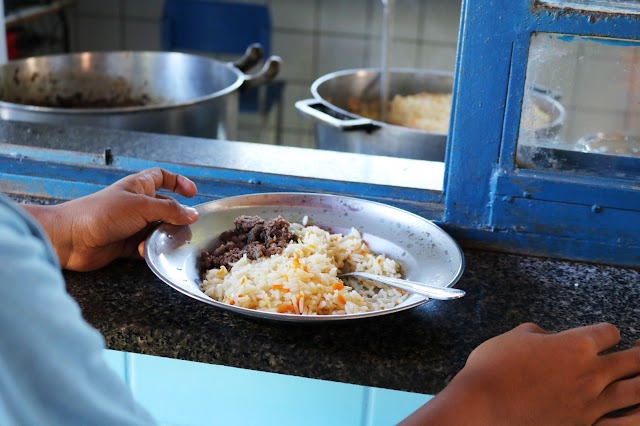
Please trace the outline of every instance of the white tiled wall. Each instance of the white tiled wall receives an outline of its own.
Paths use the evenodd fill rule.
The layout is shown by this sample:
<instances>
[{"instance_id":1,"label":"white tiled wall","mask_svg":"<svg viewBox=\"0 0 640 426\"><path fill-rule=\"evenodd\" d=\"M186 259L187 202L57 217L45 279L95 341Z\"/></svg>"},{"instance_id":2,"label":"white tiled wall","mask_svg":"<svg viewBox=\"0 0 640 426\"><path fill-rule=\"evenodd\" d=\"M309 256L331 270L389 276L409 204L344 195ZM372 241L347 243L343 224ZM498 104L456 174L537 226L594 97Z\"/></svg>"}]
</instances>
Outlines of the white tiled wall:
<instances>
[{"instance_id":1,"label":"white tiled wall","mask_svg":"<svg viewBox=\"0 0 640 426\"><path fill-rule=\"evenodd\" d=\"M343 69L379 66L383 9L381 0L256 0L253 2L267 4L271 7L273 24L272 53L283 57L283 67L278 78L286 81L283 142L288 145L301 146L314 146L313 124L295 110L294 101L311 97L310 87L314 80L325 74ZM70 17L73 50L160 50L160 22L163 0L77 0ZM460 0L404 0L396 2L392 59L392 66L453 70L460 13ZM261 132L258 119L241 115L239 139L253 141L274 142L273 130L275 121L271 120L268 130Z\"/></svg>"},{"instance_id":2,"label":"white tiled wall","mask_svg":"<svg viewBox=\"0 0 640 426\"><path fill-rule=\"evenodd\" d=\"M316 78L337 70L380 66L383 7L381 0L226 0L230 1L262 3L270 6L273 20L272 53L281 56L284 62L278 78L287 83L284 99L284 144L296 146L314 146L313 122L298 113L294 107L295 101L311 97L310 86ZM583 47L569 43L565 53L571 60L554 54L545 59L551 73L540 80L540 84L552 87L562 78L557 87L567 112L567 119L563 127L563 138L571 144L586 133L617 130L640 131L640 58L638 48L629 56L626 49L609 45L592 45L590 58L585 57ZM73 50L160 50L160 20L164 0L77 0L69 14ZM391 66L449 70L454 69L460 14L461 0L402 0L395 3L394 39ZM273 114L264 131L260 120L253 116L241 115L239 139L274 143L275 118ZM612 82L626 83L624 87L616 89Z\"/></svg>"}]
</instances>

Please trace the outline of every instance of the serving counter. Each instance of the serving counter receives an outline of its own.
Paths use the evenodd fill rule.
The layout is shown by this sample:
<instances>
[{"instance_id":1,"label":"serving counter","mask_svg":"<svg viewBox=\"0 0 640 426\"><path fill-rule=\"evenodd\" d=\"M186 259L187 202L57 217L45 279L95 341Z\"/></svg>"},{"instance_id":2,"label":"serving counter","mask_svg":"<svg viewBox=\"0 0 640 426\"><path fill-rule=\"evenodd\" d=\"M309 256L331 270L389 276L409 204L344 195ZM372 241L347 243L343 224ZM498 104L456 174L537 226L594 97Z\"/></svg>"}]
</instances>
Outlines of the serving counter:
<instances>
[{"instance_id":1,"label":"serving counter","mask_svg":"<svg viewBox=\"0 0 640 426\"><path fill-rule=\"evenodd\" d=\"M478 251L465 251L466 269L457 286L467 291L465 298L452 301L432 301L411 310L381 317L327 324L293 324L246 318L196 301L172 289L157 278L142 261L119 261L99 271L88 273L64 272L69 292L79 303L86 319L104 334L108 347L112 349L369 386L429 394L439 392L463 365L470 351L480 343L523 322L532 321L549 330L555 331L608 320L621 328L624 347L640 337L638 323L640 292L638 271L604 266L597 266Z\"/></svg>"},{"instance_id":2,"label":"serving counter","mask_svg":"<svg viewBox=\"0 0 640 426\"><path fill-rule=\"evenodd\" d=\"M622 329L622 346L627 346L640 337L638 324L640 292L638 270L465 249L465 272L456 286L468 292L464 298L452 301L431 301L414 309L374 318L317 324L288 323L244 317L194 300L172 289L155 276L144 261L120 260L100 270L86 273L64 272L69 293L78 301L86 319L105 336L107 347L111 349L347 383L428 394L438 393L464 364L469 353L481 342L529 320L553 331L605 321L611 322ZM141 149L126 155L158 156L162 146L168 147L183 139L167 139L165 145L156 142L163 137L131 133L65 129L5 122L0 125L0 140L16 145L98 152L107 146L122 150L137 146ZM50 202L15 191L22 186L4 181L0 188L20 202ZM438 178L433 176L422 183L438 187ZM217 165L230 160L219 157ZM145 142L153 137L155 146ZM183 159L190 154L182 150Z\"/></svg>"}]
</instances>

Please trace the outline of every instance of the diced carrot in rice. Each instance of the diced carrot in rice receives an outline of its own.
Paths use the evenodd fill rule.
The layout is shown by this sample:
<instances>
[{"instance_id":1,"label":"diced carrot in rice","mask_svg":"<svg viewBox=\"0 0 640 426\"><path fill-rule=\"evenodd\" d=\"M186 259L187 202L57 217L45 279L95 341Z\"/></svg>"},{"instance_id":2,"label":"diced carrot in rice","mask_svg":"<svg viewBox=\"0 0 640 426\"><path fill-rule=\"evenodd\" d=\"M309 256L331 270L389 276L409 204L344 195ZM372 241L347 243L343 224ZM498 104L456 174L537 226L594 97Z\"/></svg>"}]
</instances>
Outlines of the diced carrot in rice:
<instances>
[{"instance_id":1,"label":"diced carrot in rice","mask_svg":"<svg viewBox=\"0 0 640 426\"><path fill-rule=\"evenodd\" d=\"M364 283L356 291L335 279L343 271L357 270L399 277L399 265L392 259L372 253L356 228L346 235L332 234L317 227L291 224L291 229L299 238L298 242L289 244L281 254L257 260L241 259L229 270L223 269L208 271L202 284L202 290L209 296L217 300L249 308L284 313L318 314L322 315L364 312L391 308L402 302L407 296L401 292L383 291L374 284Z\"/></svg>"},{"instance_id":2,"label":"diced carrot in rice","mask_svg":"<svg viewBox=\"0 0 640 426\"><path fill-rule=\"evenodd\" d=\"M295 312L295 309L293 305L279 305L277 308L277 312L282 313L291 313Z\"/></svg>"}]
</instances>

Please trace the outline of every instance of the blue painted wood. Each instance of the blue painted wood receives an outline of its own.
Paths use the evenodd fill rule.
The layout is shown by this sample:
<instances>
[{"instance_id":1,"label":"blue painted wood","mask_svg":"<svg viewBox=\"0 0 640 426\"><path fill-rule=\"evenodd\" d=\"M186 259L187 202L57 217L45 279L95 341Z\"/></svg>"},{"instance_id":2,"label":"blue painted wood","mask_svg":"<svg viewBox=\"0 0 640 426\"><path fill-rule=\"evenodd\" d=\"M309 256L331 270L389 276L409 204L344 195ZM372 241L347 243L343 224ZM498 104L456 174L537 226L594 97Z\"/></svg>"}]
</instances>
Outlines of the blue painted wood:
<instances>
[{"instance_id":1,"label":"blue painted wood","mask_svg":"<svg viewBox=\"0 0 640 426\"><path fill-rule=\"evenodd\" d=\"M492 0L487 1L467 0L463 2L461 33L458 45L458 55L455 69L454 88L455 108L452 112L447 157L448 161L445 179L445 205L444 222L451 226L482 227L488 222L490 200L492 196L491 179L497 164L500 148L513 42L510 36L513 32L515 2Z\"/></svg>"},{"instance_id":2,"label":"blue painted wood","mask_svg":"<svg viewBox=\"0 0 640 426\"><path fill-rule=\"evenodd\" d=\"M23 195L44 198L49 198L62 201L76 198L90 194L105 187L102 185L97 185L89 183L75 182L71 183L54 178L43 178L16 174L0 173L0 189L3 193Z\"/></svg>"},{"instance_id":3,"label":"blue painted wood","mask_svg":"<svg viewBox=\"0 0 640 426\"><path fill-rule=\"evenodd\" d=\"M502 140L498 161L500 171L507 171L512 172L516 169L515 164L515 160L517 147L516 143L519 131L519 126L521 118L522 102L525 90L525 80L529 51L530 32L515 35L514 40L509 75L508 91L506 95L505 112L502 135L501 136Z\"/></svg>"},{"instance_id":4,"label":"blue painted wood","mask_svg":"<svg viewBox=\"0 0 640 426\"><path fill-rule=\"evenodd\" d=\"M586 242L593 243L600 241L613 246L618 246L628 252L625 256L640 259L638 232L638 226L632 223L638 218L638 212L607 207L594 208L578 204L568 204L519 198L509 202L496 201L494 205L495 219L493 226L494 231L504 231L524 234L547 235L577 241L581 240Z\"/></svg>"},{"instance_id":5,"label":"blue painted wood","mask_svg":"<svg viewBox=\"0 0 640 426\"><path fill-rule=\"evenodd\" d=\"M637 14L620 12L599 12L591 10L567 9L537 5L533 6L524 2L515 2L524 7L519 16L523 17L520 21L524 30L540 31L564 34L596 36L626 40L640 40L640 34L638 28L638 23L640 18Z\"/></svg>"},{"instance_id":6,"label":"blue painted wood","mask_svg":"<svg viewBox=\"0 0 640 426\"><path fill-rule=\"evenodd\" d=\"M508 201L513 198L525 198L571 205L578 204L588 206L612 207L617 209L635 211L640 211L640 200L637 182L632 180L618 180L614 183L611 179L599 177L591 177L587 178L569 173L541 173L537 171L521 170L517 173L496 174L494 185L495 202ZM545 217L541 217L536 220L544 221Z\"/></svg>"},{"instance_id":7,"label":"blue painted wood","mask_svg":"<svg viewBox=\"0 0 640 426\"><path fill-rule=\"evenodd\" d=\"M548 170L528 171L518 170L515 163L520 117L525 84L530 36L535 32L622 38L624 43L637 46L640 35L640 16L553 8L541 6L536 1L482 0L465 0L464 5L454 88L455 97L447 156L447 172L445 183L445 211L441 225L469 245L548 256L639 266L640 251L635 241L640 233L640 192L636 183L627 177L614 178Z\"/></svg>"},{"instance_id":8,"label":"blue painted wood","mask_svg":"<svg viewBox=\"0 0 640 426\"><path fill-rule=\"evenodd\" d=\"M458 241L462 246L472 249L506 252L548 258L564 259L568 260L636 268L640 265L640 249L639 245L627 246L590 240L579 240L573 237L567 238L545 235L506 230L492 232L486 229L481 230L477 229L452 228L442 225L444 229Z\"/></svg>"}]
</instances>

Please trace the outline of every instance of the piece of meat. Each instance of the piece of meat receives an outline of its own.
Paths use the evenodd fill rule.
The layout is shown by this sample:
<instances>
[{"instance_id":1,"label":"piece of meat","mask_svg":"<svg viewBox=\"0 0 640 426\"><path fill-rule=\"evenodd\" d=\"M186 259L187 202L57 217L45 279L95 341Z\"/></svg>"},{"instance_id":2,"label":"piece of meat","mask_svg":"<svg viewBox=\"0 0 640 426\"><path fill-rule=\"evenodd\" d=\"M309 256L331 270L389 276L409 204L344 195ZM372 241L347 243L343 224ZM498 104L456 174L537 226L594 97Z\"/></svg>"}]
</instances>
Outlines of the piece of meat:
<instances>
[{"instance_id":1,"label":"piece of meat","mask_svg":"<svg viewBox=\"0 0 640 426\"><path fill-rule=\"evenodd\" d=\"M261 223L257 223L253 228L248 231L247 236L247 240L246 240L248 244L251 244L255 242L260 242L264 240L265 226Z\"/></svg>"},{"instance_id":2,"label":"piece of meat","mask_svg":"<svg viewBox=\"0 0 640 426\"><path fill-rule=\"evenodd\" d=\"M298 241L297 237L290 230L290 223L280 216L266 221L258 216L247 216L243 215L235 219L234 223L235 229L224 231L219 237L221 242L219 246L210 251L202 251L200 261L203 274L209 269L225 266L229 270L245 253L249 259L253 260L281 253L290 241Z\"/></svg>"},{"instance_id":3,"label":"piece of meat","mask_svg":"<svg viewBox=\"0 0 640 426\"><path fill-rule=\"evenodd\" d=\"M236 231L237 229L246 233L259 224L264 224L264 220L258 216L250 216L242 215L235 219L234 223Z\"/></svg>"}]
</instances>

